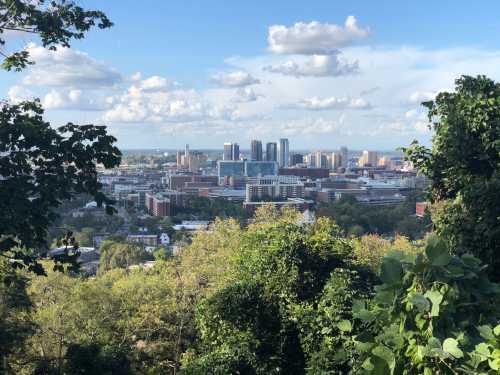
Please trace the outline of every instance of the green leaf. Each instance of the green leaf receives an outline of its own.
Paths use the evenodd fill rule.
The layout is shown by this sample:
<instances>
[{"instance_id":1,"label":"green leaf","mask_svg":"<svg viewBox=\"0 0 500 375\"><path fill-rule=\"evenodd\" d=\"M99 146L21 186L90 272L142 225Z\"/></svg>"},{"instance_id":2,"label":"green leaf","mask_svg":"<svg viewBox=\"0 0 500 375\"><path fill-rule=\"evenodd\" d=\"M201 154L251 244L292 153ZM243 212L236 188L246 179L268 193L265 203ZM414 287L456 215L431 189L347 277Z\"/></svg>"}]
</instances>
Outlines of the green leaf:
<instances>
[{"instance_id":1,"label":"green leaf","mask_svg":"<svg viewBox=\"0 0 500 375\"><path fill-rule=\"evenodd\" d=\"M499 371L500 369L500 358L493 358L495 359L490 359L489 358L488 363L490 367L490 368L496 371Z\"/></svg>"},{"instance_id":2,"label":"green leaf","mask_svg":"<svg viewBox=\"0 0 500 375\"><path fill-rule=\"evenodd\" d=\"M482 325L482 326L477 327L477 329L482 337L486 340L490 341L491 340L495 340L495 337L494 332L490 326L486 325Z\"/></svg>"},{"instance_id":3,"label":"green leaf","mask_svg":"<svg viewBox=\"0 0 500 375\"><path fill-rule=\"evenodd\" d=\"M386 371L385 374L392 373L394 369L395 365L395 358L393 352L388 348L382 345L379 345L372 350L372 354L377 357L383 360L384 363L375 363L376 370L375 373L381 373L379 374L385 373L379 371ZM387 372L386 368L387 368L391 371Z\"/></svg>"},{"instance_id":4,"label":"green leaf","mask_svg":"<svg viewBox=\"0 0 500 375\"><path fill-rule=\"evenodd\" d=\"M445 242L441 239L434 235L429 236L425 250L426 255L429 260L430 264L434 266L444 266L448 265L452 258L452 257L448 252Z\"/></svg>"},{"instance_id":5,"label":"green leaf","mask_svg":"<svg viewBox=\"0 0 500 375\"><path fill-rule=\"evenodd\" d=\"M490 352L489 345L485 343L480 343L475 346L475 352L479 355L485 360L490 356Z\"/></svg>"},{"instance_id":6,"label":"green leaf","mask_svg":"<svg viewBox=\"0 0 500 375\"><path fill-rule=\"evenodd\" d=\"M350 321L348 320L341 320L337 325L338 328L343 332L351 332L352 330L352 325Z\"/></svg>"},{"instance_id":7,"label":"green leaf","mask_svg":"<svg viewBox=\"0 0 500 375\"><path fill-rule=\"evenodd\" d=\"M417 308L419 312L425 312L430 310L430 305L429 301L421 294L419 293L415 293L411 295L410 299L410 303Z\"/></svg>"},{"instance_id":8,"label":"green leaf","mask_svg":"<svg viewBox=\"0 0 500 375\"><path fill-rule=\"evenodd\" d=\"M443 345L443 350L447 353L451 354L453 357L458 358L462 358L463 354L462 350L458 347L458 343L455 339L451 338L448 338L444 340Z\"/></svg>"},{"instance_id":9,"label":"green leaf","mask_svg":"<svg viewBox=\"0 0 500 375\"><path fill-rule=\"evenodd\" d=\"M426 292L424 296L430 300L432 304L431 314L430 315L431 317L435 317L439 316L440 306L441 303L443 299L443 295L437 291L436 291L431 290Z\"/></svg>"},{"instance_id":10,"label":"green leaf","mask_svg":"<svg viewBox=\"0 0 500 375\"><path fill-rule=\"evenodd\" d=\"M500 324L498 325L493 329L493 333L497 336L500 336Z\"/></svg>"},{"instance_id":11,"label":"green leaf","mask_svg":"<svg viewBox=\"0 0 500 375\"><path fill-rule=\"evenodd\" d=\"M381 265L381 272L380 277L383 282L387 284L396 284L402 281L401 280L403 275L403 271L401 263L397 260L393 258L384 258Z\"/></svg>"}]
</instances>

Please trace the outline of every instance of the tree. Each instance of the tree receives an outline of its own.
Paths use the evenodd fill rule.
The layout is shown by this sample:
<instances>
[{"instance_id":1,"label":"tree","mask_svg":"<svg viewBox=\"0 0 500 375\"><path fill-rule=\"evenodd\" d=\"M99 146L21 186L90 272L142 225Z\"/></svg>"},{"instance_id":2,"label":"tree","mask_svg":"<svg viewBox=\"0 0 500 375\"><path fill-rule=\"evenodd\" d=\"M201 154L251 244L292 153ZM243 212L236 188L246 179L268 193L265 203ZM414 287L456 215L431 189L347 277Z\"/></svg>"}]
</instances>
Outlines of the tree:
<instances>
[{"instance_id":1,"label":"tree","mask_svg":"<svg viewBox=\"0 0 500 375\"><path fill-rule=\"evenodd\" d=\"M28 265L32 271L43 272L35 258L47 250L46 238L48 229L57 217L56 210L63 200L68 200L77 194L86 193L92 195L100 205L105 204L109 214L114 211L111 201L100 191L101 185L98 181L96 164L101 164L108 169L120 163L120 152L113 144L117 139L107 134L105 126L88 125L78 126L71 123L54 130L42 117L43 111L38 102L25 102L18 105L5 105L0 108L0 189L0 255L10 250L16 266ZM35 250L31 255L22 250L23 248Z\"/></svg>"},{"instance_id":2,"label":"tree","mask_svg":"<svg viewBox=\"0 0 500 375\"><path fill-rule=\"evenodd\" d=\"M7 358L13 354L22 353L22 346L24 341L33 333L34 327L29 315L29 311L32 304L26 292L27 278L16 272L8 263L5 259L0 259L0 374L11 370Z\"/></svg>"},{"instance_id":3,"label":"tree","mask_svg":"<svg viewBox=\"0 0 500 375\"><path fill-rule=\"evenodd\" d=\"M7 70L21 70L33 62L29 60L29 53L25 50L9 52L5 50L6 42L5 32L18 32L38 35L43 46L53 50L58 46L69 47L72 39L82 39L87 31L96 26L101 29L112 27L112 23L102 11L86 10L72 2L64 0L54 0L50 1L42 0L1 0L0 5L0 54L4 59L1 67Z\"/></svg>"},{"instance_id":4,"label":"tree","mask_svg":"<svg viewBox=\"0 0 500 375\"><path fill-rule=\"evenodd\" d=\"M97 180L96 163L109 168L119 165L121 154L113 144L117 139L107 134L105 127L89 125L78 126L72 123L54 129L42 119L43 111L38 100L16 104L0 102L0 209L2 213L0 220L0 255L12 259L15 267L28 265L29 269L39 273L44 272L35 258L45 252L47 231L57 217L57 209L62 202L82 193L90 194L100 205L106 202L109 213L113 211L112 202L99 191L100 185ZM92 27L107 28L113 25L101 11L89 11L65 0L48 1L44 0L2 0L0 4L0 53L4 58L2 67L7 70L21 70L30 64L28 50L7 52L6 32L18 32L38 35L43 46L53 50L60 46L69 47L72 39L81 39ZM59 259L75 261L77 254L71 257L66 254ZM67 244L72 244L71 236L67 235Z\"/></svg>"},{"instance_id":5,"label":"tree","mask_svg":"<svg viewBox=\"0 0 500 375\"><path fill-rule=\"evenodd\" d=\"M446 92L440 93L435 100L423 103L428 109L430 126L434 131L432 150L415 142L405 150L408 158L420 172L428 176L432 184L429 198L434 205L432 218L436 232L449 241L449 248L459 255L471 252L490 267L490 275L495 280L500 280L500 170L500 85L484 76L471 77L464 76L456 80L455 92L450 93Z\"/></svg>"},{"instance_id":6,"label":"tree","mask_svg":"<svg viewBox=\"0 0 500 375\"><path fill-rule=\"evenodd\" d=\"M336 310L337 315L324 319L325 324L318 328L316 321L329 314L327 299L333 300L332 293L325 291L334 271L343 269L363 272L364 292L369 292L373 281L373 273L353 264L352 251L349 241L341 237L341 229L328 219L322 218L313 224L302 224L297 211L271 211L267 207L262 213L272 213L267 219L261 214L241 233L237 250L230 259L233 264L228 281L218 290L200 305L197 314L197 324L201 337L201 346L199 351L187 359L184 368L187 374L217 374L230 373L253 374L304 374L310 365L314 353L323 347L321 332L335 332L328 327L330 321L337 319L339 323L342 319L340 309ZM342 303L355 294L345 293ZM339 343L332 352L343 346ZM320 314L318 305L323 309Z\"/></svg>"},{"instance_id":7,"label":"tree","mask_svg":"<svg viewBox=\"0 0 500 375\"><path fill-rule=\"evenodd\" d=\"M142 246L134 244L110 242L106 241L102 245L100 250L99 269L99 273L115 268L127 268L130 266L145 262L145 261L154 259L152 255L145 250Z\"/></svg>"}]
</instances>

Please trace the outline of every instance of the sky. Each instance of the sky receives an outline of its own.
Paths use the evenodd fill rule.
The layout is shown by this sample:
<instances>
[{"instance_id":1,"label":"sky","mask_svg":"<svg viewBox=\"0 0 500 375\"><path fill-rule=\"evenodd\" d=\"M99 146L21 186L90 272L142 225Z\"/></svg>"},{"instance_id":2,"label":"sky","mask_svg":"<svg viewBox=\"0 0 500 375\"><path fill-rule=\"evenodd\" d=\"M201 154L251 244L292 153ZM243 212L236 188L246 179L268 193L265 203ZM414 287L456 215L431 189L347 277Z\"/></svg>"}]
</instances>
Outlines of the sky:
<instances>
[{"instance_id":1,"label":"sky","mask_svg":"<svg viewBox=\"0 0 500 375\"><path fill-rule=\"evenodd\" d=\"M111 29L91 31L85 39L73 43L71 49L59 48L54 52L44 49L37 40L24 35L11 35L6 48L27 48L36 64L21 73L0 72L0 97L16 102L38 96L46 109L45 117L55 127L68 122L106 124L121 148L181 148L187 142L193 148L221 148L224 142L233 141L248 149L251 138L267 142L289 137L291 149L335 149L345 145L353 149L391 150L408 144L415 139L428 145L432 136L421 101L432 100L439 91L452 91L455 79L462 75L484 74L500 80L500 24L497 19L500 9L499 1L420 1L416 2L359 0L355 1L309 0L237 1L91 0L80 2L83 7L103 10L115 24Z\"/></svg>"}]
</instances>

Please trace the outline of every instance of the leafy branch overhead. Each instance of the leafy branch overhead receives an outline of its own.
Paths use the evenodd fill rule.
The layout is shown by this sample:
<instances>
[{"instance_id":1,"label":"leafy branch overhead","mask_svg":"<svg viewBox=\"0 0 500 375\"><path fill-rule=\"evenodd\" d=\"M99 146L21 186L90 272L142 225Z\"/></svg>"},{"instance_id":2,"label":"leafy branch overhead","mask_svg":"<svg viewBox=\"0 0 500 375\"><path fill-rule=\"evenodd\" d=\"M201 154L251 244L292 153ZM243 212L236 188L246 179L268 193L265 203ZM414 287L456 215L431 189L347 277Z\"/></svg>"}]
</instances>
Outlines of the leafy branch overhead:
<instances>
[{"instance_id":1,"label":"leafy branch overhead","mask_svg":"<svg viewBox=\"0 0 500 375\"><path fill-rule=\"evenodd\" d=\"M53 50L58 46L69 47L71 40L84 38L86 32L95 26L101 29L110 28L113 24L103 12L95 10L85 10L71 1L61 0L0 0L0 54L3 58L2 67L7 70L21 70L33 62L29 60L29 53L25 50L9 52L5 49L8 40L7 33L21 33L36 34L40 39L43 46Z\"/></svg>"},{"instance_id":2,"label":"leafy branch overhead","mask_svg":"<svg viewBox=\"0 0 500 375\"><path fill-rule=\"evenodd\" d=\"M90 194L100 206L105 205L109 214L114 211L112 203L100 190L101 186L97 178L97 164L111 169L119 164L121 157L120 151L113 145L116 139L107 134L105 126L84 125L80 126L70 123L55 129L42 119L43 111L39 103L35 101L12 105L5 104L0 107L0 204L0 229L0 254L13 249L30 249L31 253L18 251L14 254L25 264L33 263L39 253L46 251L46 232L57 216L55 210L62 202L82 193Z\"/></svg>"}]
</instances>

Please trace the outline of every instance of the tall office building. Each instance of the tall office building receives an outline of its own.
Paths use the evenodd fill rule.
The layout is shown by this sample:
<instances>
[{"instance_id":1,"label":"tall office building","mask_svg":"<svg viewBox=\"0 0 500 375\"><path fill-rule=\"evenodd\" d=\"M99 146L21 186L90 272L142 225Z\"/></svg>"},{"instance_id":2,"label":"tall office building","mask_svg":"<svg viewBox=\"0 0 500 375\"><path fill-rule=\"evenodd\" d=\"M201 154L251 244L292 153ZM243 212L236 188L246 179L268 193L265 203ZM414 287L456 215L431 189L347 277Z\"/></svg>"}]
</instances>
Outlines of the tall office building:
<instances>
[{"instance_id":1,"label":"tall office building","mask_svg":"<svg viewBox=\"0 0 500 375\"><path fill-rule=\"evenodd\" d=\"M232 160L232 143L224 143L223 160L226 161Z\"/></svg>"},{"instance_id":2,"label":"tall office building","mask_svg":"<svg viewBox=\"0 0 500 375\"><path fill-rule=\"evenodd\" d=\"M239 145L236 143L224 143L224 147L223 158L224 161L237 160L239 160L240 155L239 152Z\"/></svg>"},{"instance_id":3,"label":"tall office building","mask_svg":"<svg viewBox=\"0 0 500 375\"><path fill-rule=\"evenodd\" d=\"M373 151L369 151L365 150L362 155L359 159L358 163L360 167L370 166L372 167L376 167L378 163L378 156L377 152Z\"/></svg>"},{"instance_id":4,"label":"tall office building","mask_svg":"<svg viewBox=\"0 0 500 375\"><path fill-rule=\"evenodd\" d=\"M240 159L240 155L239 146L237 143L233 143L232 148L232 160L238 160Z\"/></svg>"},{"instance_id":5,"label":"tall office building","mask_svg":"<svg viewBox=\"0 0 500 375\"><path fill-rule=\"evenodd\" d=\"M269 161L277 161L277 143L275 142L270 142L266 144L266 160Z\"/></svg>"},{"instance_id":6,"label":"tall office building","mask_svg":"<svg viewBox=\"0 0 500 375\"><path fill-rule=\"evenodd\" d=\"M184 152L185 157L189 160L190 153L189 148L189 144L186 144L185 147L185 154Z\"/></svg>"},{"instance_id":7,"label":"tall office building","mask_svg":"<svg viewBox=\"0 0 500 375\"><path fill-rule=\"evenodd\" d=\"M285 168L289 166L289 143L288 139L284 138L279 139L278 156L278 162L280 167L284 167Z\"/></svg>"},{"instance_id":8,"label":"tall office building","mask_svg":"<svg viewBox=\"0 0 500 375\"><path fill-rule=\"evenodd\" d=\"M252 140L251 143L251 160L254 161L262 161L262 142L259 140Z\"/></svg>"},{"instance_id":9,"label":"tall office building","mask_svg":"<svg viewBox=\"0 0 500 375\"><path fill-rule=\"evenodd\" d=\"M348 167L348 148L344 146L343 145L340 149L341 163L341 167L346 168Z\"/></svg>"},{"instance_id":10,"label":"tall office building","mask_svg":"<svg viewBox=\"0 0 500 375\"><path fill-rule=\"evenodd\" d=\"M339 169L343 164L343 157L341 153L342 152L333 152L331 156L331 168L335 170Z\"/></svg>"}]
</instances>

